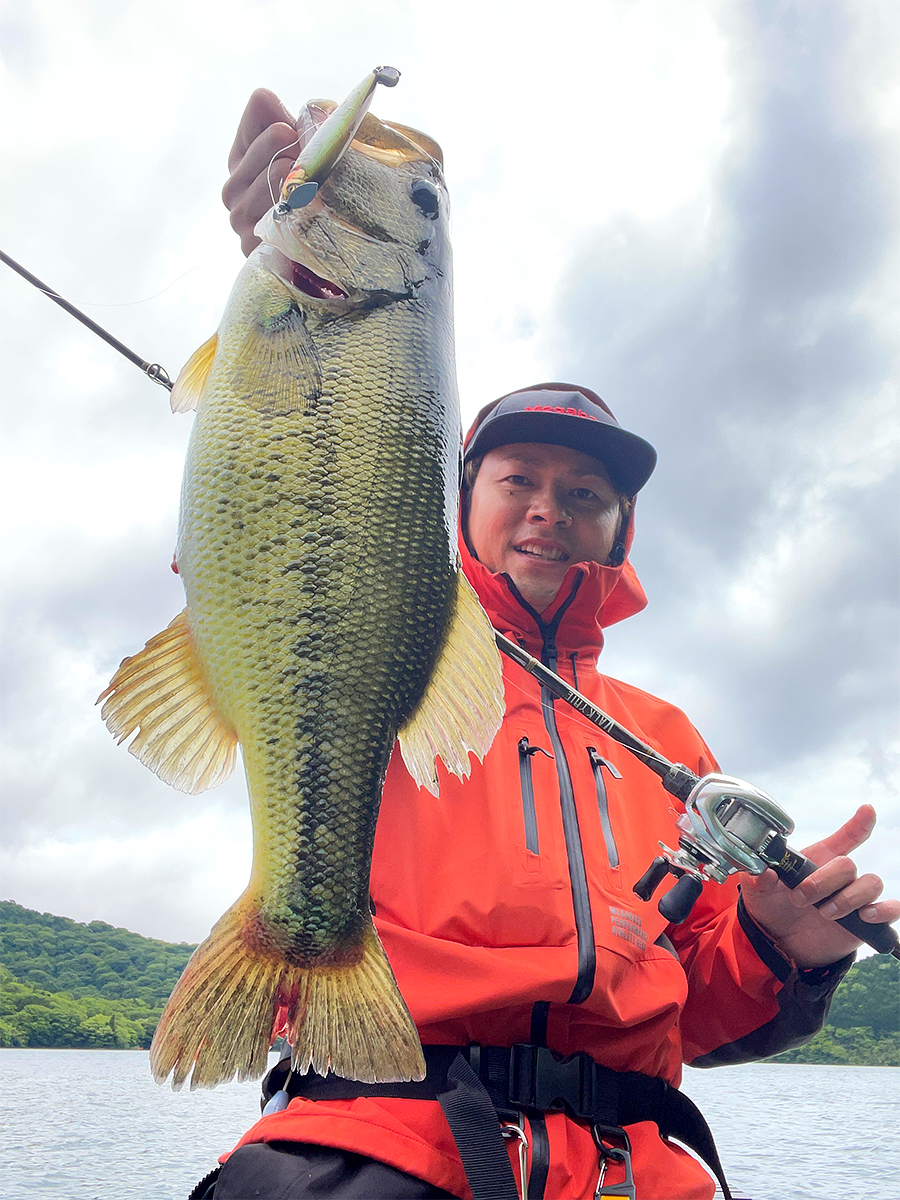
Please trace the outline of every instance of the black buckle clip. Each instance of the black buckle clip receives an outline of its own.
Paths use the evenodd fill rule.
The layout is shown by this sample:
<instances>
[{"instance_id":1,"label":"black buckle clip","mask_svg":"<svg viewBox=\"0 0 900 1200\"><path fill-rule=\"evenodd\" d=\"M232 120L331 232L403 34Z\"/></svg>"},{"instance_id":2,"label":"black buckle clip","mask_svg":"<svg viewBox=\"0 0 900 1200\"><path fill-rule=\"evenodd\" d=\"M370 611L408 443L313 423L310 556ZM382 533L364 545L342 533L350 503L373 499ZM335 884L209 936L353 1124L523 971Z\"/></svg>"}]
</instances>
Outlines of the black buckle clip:
<instances>
[{"instance_id":1,"label":"black buckle clip","mask_svg":"<svg viewBox=\"0 0 900 1200\"><path fill-rule=\"evenodd\" d=\"M528 1044L515 1044L510 1048L509 1085L509 1102L518 1108L535 1109L544 1112L566 1111L579 1120L596 1120L608 1115L615 1119L618 1097L615 1085L603 1095L598 1075L597 1064L586 1054L575 1054L560 1058L547 1048Z\"/></svg>"}]
</instances>

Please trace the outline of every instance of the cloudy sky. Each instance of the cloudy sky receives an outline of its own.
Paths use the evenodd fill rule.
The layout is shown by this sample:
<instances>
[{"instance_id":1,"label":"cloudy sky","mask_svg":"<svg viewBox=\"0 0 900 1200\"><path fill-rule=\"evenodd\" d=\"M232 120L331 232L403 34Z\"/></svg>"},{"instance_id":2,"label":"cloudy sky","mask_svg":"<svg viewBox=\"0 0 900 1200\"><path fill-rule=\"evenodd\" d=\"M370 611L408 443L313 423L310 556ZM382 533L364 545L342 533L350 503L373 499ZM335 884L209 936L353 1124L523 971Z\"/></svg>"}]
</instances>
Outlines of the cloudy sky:
<instances>
[{"instance_id":1,"label":"cloudy sky","mask_svg":"<svg viewBox=\"0 0 900 1200\"><path fill-rule=\"evenodd\" d=\"M340 5L233 0L207 4L42 0L2 7L3 102L10 119L3 130L2 247L150 360L174 372L215 327L241 257L219 197L234 130L251 89L268 85L295 110L310 96L342 97L376 62L397 65L402 83L376 97L375 112L423 129L443 144L454 213L458 361L464 414L510 388L549 378L582 381L600 392L626 424L658 444L661 466L639 502L635 561L652 601L647 612L610 632L604 669L684 706L728 770L766 787L796 818L798 847L830 831L864 799L880 809L879 831L857 857L900 889L896 761L896 394L900 89L892 61L900 20L894 0L558 0L554 5L464 0L436 7L400 0L350 0ZM174 542L179 481L190 417L170 415L165 392L3 267L0 283L5 440L3 848L0 894L31 907L175 940L198 940L243 887L249 863L249 823L242 779L194 799L168 789L109 738L92 703L122 657L135 651L182 607L181 585L168 569Z\"/></svg>"}]
</instances>

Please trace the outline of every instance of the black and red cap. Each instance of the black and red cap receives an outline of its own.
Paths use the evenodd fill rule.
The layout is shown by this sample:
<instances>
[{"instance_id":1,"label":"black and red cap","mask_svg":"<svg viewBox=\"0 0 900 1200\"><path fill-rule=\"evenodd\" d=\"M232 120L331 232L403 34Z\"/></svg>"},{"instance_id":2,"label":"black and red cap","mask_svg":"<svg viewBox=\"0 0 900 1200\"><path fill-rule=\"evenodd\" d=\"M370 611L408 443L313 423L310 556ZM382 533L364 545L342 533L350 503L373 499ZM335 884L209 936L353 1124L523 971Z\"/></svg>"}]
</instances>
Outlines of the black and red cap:
<instances>
[{"instance_id":1,"label":"black and red cap","mask_svg":"<svg viewBox=\"0 0 900 1200\"><path fill-rule=\"evenodd\" d=\"M510 393L482 409L477 418L465 450L465 460L481 456L502 445L527 442L556 444L575 449L599 459L606 469L612 482L624 495L633 496L644 486L656 465L657 455L653 446L638 436L622 428L601 398L588 388L564 383L552 382L539 384Z\"/></svg>"}]
</instances>

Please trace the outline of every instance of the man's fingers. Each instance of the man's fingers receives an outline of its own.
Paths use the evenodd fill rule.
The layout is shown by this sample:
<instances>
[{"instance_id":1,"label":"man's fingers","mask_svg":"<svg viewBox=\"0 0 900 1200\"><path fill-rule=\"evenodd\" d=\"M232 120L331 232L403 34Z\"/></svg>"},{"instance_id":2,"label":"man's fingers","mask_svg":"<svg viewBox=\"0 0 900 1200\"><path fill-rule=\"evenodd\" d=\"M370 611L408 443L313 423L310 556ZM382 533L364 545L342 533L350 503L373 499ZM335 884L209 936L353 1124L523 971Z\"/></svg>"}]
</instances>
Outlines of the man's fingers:
<instances>
[{"instance_id":1,"label":"man's fingers","mask_svg":"<svg viewBox=\"0 0 900 1200\"><path fill-rule=\"evenodd\" d=\"M868 874L860 877L831 897L818 905L818 911L828 919L839 919L874 902L883 890L882 880L874 874Z\"/></svg>"},{"instance_id":2,"label":"man's fingers","mask_svg":"<svg viewBox=\"0 0 900 1200\"><path fill-rule=\"evenodd\" d=\"M852 817L834 833L818 842L804 849L803 854L817 864L824 864L834 857L847 855L868 839L876 823L876 814L871 805L862 805Z\"/></svg>"},{"instance_id":3,"label":"man's fingers","mask_svg":"<svg viewBox=\"0 0 900 1200\"><path fill-rule=\"evenodd\" d=\"M791 902L796 907L805 907L825 900L839 890L846 887L856 879L856 867L851 859L841 856L832 859L800 883L791 893Z\"/></svg>"},{"instance_id":4,"label":"man's fingers","mask_svg":"<svg viewBox=\"0 0 900 1200\"><path fill-rule=\"evenodd\" d=\"M870 923L884 923L891 924L900 920L900 900L890 899L876 903L867 904L860 912L861 919Z\"/></svg>"},{"instance_id":5,"label":"man's fingers","mask_svg":"<svg viewBox=\"0 0 900 1200\"><path fill-rule=\"evenodd\" d=\"M229 154L228 165L229 172L233 172L253 143L265 129L274 124L285 124L294 129L295 119L276 95L267 89L261 88L253 92L242 115L233 145Z\"/></svg>"},{"instance_id":6,"label":"man's fingers","mask_svg":"<svg viewBox=\"0 0 900 1200\"><path fill-rule=\"evenodd\" d=\"M248 254L259 243L252 232L259 220L272 206L268 184L264 175L259 175L251 186L241 193L239 198L230 211L230 223L241 238L244 253ZM289 166L285 165L280 176L277 162L272 169L272 186L277 195L283 177L287 172Z\"/></svg>"},{"instance_id":7,"label":"man's fingers","mask_svg":"<svg viewBox=\"0 0 900 1200\"><path fill-rule=\"evenodd\" d=\"M281 123L270 126L260 133L234 168L222 191L223 201L231 211L244 191L252 186L258 178L266 179L267 171L273 189L276 193L293 160L297 157L297 133L291 126Z\"/></svg>"}]
</instances>

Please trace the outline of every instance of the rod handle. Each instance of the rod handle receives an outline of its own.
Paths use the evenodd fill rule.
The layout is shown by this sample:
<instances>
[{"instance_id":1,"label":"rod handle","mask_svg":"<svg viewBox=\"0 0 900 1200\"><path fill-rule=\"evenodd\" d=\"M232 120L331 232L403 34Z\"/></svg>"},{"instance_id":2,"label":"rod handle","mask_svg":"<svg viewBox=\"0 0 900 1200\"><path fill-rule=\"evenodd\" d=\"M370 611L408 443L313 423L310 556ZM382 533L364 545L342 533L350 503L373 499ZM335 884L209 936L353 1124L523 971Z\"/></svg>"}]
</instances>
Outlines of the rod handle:
<instances>
[{"instance_id":1,"label":"rod handle","mask_svg":"<svg viewBox=\"0 0 900 1200\"><path fill-rule=\"evenodd\" d=\"M843 917L837 919L837 923L878 952L900 958L900 939L892 925L885 923L872 923L863 921L858 910ZM770 864L785 884L792 890L802 881L817 870L817 865L797 852L786 847L784 856L779 864ZM816 908L827 902L827 897L817 903Z\"/></svg>"}]
</instances>

